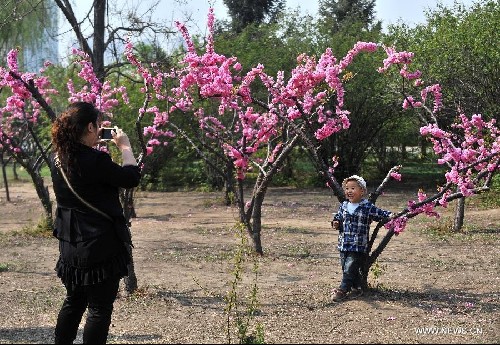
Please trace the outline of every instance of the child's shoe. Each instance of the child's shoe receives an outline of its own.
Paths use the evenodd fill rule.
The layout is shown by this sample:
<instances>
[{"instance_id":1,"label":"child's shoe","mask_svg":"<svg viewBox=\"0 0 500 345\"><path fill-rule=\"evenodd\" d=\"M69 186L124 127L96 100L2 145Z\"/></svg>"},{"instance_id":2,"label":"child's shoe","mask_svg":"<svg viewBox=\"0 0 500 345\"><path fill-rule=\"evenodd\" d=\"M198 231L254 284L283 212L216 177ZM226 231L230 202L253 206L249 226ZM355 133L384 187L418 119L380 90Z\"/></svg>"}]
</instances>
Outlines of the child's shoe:
<instances>
[{"instance_id":1,"label":"child's shoe","mask_svg":"<svg viewBox=\"0 0 500 345\"><path fill-rule=\"evenodd\" d=\"M338 289L334 289L331 297L332 301L337 302L343 300L347 297L347 293L343 290L339 288Z\"/></svg>"},{"instance_id":2,"label":"child's shoe","mask_svg":"<svg viewBox=\"0 0 500 345\"><path fill-rule=\"evenodd\" d=\"M350 294L353 298L356 298L362 296L364 293L363 289L360 287L358 288L352 288Z\"/></svg>"}]
</instances>

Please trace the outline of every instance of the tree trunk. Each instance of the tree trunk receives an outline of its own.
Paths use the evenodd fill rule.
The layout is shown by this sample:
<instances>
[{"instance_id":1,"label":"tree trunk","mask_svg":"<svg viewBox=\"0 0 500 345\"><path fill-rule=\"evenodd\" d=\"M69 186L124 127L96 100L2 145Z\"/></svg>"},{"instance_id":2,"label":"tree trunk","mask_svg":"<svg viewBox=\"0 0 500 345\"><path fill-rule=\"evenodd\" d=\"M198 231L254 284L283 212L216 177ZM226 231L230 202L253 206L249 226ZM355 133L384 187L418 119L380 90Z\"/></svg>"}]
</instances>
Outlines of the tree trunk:
<instances>
[{"instance_id":1,"label":"tree trunk","mask_svg":"<svg viewBox=\"0 0 500 345\"><path fill-rule=\"evenodd\" d=\"M19 177L17 173L17 162L15 161L13 161L12 170L13 172L14 180L19 180Z\"/></svg>"},{"instance_id":2,"label":"tree trunk","mask_svg":"<svg viewBox=\"0 0 500 345\"><path fill-rule=\"evenodd\" d=\"M9 191L7 175L5 165L7 164L4 162L3 155L3 150L0 154L2 169L3 178L4 184L6 191L6 198L9 203L10 201L10 195Z\"/></svg>"},{"instance_id":3,"label":"tree trunk","mask_svg":"<svg viewBox=\"0 0 500 345\"><path fill-rule=\"evenodd\" d=\"M134 204L133 194L134 190L135 189L131 188L129 189L122 189L121 196L121 200L123 207L124 212L124 216L128 224L129 222L130 224L130 219L135 218L136 214Z\"/></svg>"},{"instance_id":4,"label":"tree trunk","mask_svg":"<svg viewBox=\"0 0 500 345\"><path fill-rule=\"evenodd\" d=\"M455 209L454 223L453 224L452 231L454 232L460 232L463 226L465 207L465 199L464 197L457 199L457 205Z\"/></svg>"},{"instance_id":5,"label":"tree trunk","mask_svg":"<svg viewBox=\"0 0 500 345\"><path fill-rule=\"evenodd\" d=\"M371 267L378 257L383 251L390 241L395 233L391 228L386 234L380 242L376 249L371 252L366 258L364 266L362 270L362 288L365 289L368 287L368 274Z\"/></svg>"},{"instance_id":6,"label":"tree trunk","mask_svg":"<svg viewBox=\"0 0 500 345\"><path fill-rule=\"evenodd\" d=\"M286 181L291 181L294 177L293 165L292 158L290 155L288 155L285 160L286 162L283 166L281 170L281 172Z\"/></svg>"},{"instance_id":7,"label":"tree trunk","mask_svg":"<svg viewBox=\"0 0 500 345\"><path fill-rule=\"evenodd\" d=\"M238 189L237 200L240 216L240 220L245 226L253 242L254 249L258 254L263 255L263 251L261 241L261 223L262 207L267 189L274 176L283 165L287 156L289 155L298 142L299 134L295 134L284 146L283 149L276 159L272 162L263 166L259 173L252 192L252 201L247 212L245 212L245 206L243 192L243 185L241 180L238 180Z\"/></svg>"},{"instance_id":8,"label":"tree trunk","mask_svg":"<svg viewBox=\"0 0 500 345\"><path fill-rule=\"evenodd\" d=\"M234 166L232 161L231 160L227 160L226 165L226 170L224 178L225 183L224 184L225 202L226 206L229 206L233 204L235 200L234 196L235 196L234 172Z\"/></svg>"},{"instance_id":9,"label":"tree trunk","mask_svg":"<svg viewBox=\"0 0 500 345\"><path fill-rule=\"evenodd\" d=\"M362 280L361 281L361 287L363 290L367 290L368 288L368 276L370 268L372 264L368 264L369 258L369 257L370 256L366 255L364 264L360 271Z\"/></svg>"},{"instance_id":10,"label":"tree trunk","mask_svg":"<svg viewBox=\"0 0 500 345\"><path fill-rule=\"evenodd\" d=\"M128 275L124 279L125 289L128 294L132 294L136 290L138 286L133 257L133 247L127 244L126 244L130 257L131 261L129 265L127 266L128 270ZM122 189L121 196L124 213L124 216L130 231L130 219L136 216L135 210L133 204L133 188L128 189ZM130 232L130 236L132 239L132 235Z\"/></svg>"},{"instance_id":11,"label":"tree trunk","mask_svg":"<svg viewBox=\"0 0 500 345\"><path fill-rule=\"evenodd\" d=\"M37 194L41 202L45 212L46 218L51 222L48 224L53 224L52 205L49 192L48 187L44 186L44 181L42 177L38 174L30 172L30 174L34 183Z\"/></svg>"},{"instance_id":12,"label":"tree trunk","mask_svg":"<svg viewBox=\"0 0 500 345\"><path fill-rule=\"evenodd\" d=\"M135 272L132 247L130 245L126 244L127 249L129 253L131 261L127 267L128 269L128 276L124 277L124 280L125 290L128 294L132 294L137 288L138 287L137 278Z\"/></svg>"},{"instance_id":13,"label":"tree trunk","mask_svg":"<svg viewBox=\"0 0 500 345\"><path fill-rule=\"evenodd\" d=\"M102 0L100 1L94 1L94 30L92 60L92 64L96 75L100 82L104 82L106 75L104 68L105 38L104 39L105 27L105 23L106 7L107 1Z\"/></svg>"},{"instance_id":14,"label":"tree trunk","mask_svg":"<svg viewBox=\"0 0 500 345\"><path fill-rule=\"evenodd\" d=\"M426 140L420 137L420 143L421 157L423 158L427 156L427 144Z\"/></svg>"},{"instance_id":15,"label":"tree trunk","mask_svg":"<svg viewBox=\"0 0 500 345\"><path fill-rule=\"evenodd\" d=\"M254 206L252 214L252 228L251 237L254 245L254 249L258 254L263 255L263 250L261 240L262 219L261 221L262 213L262 206L264 199L266 187L264 190L259 192L255 197Z\"/></svg>"}]
</instances>

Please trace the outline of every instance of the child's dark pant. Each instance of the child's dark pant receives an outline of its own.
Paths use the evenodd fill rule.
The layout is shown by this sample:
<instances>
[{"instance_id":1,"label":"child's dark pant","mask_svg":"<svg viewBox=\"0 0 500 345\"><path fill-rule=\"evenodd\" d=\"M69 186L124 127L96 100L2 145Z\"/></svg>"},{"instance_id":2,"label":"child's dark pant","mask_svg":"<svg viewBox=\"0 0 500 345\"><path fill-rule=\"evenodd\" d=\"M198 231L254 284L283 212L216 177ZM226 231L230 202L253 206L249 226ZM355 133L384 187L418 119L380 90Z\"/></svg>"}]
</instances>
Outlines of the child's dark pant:
<instances>
[{"instance_id":1,"label":"child's dark pant","mask_svg":"<svg viewBox=\"0 0 500 345\"><path fill-rule=\"evenodd\" d=\"M366 254L361 252L340 252L340 261L342 269L343 274L342 281L340 287L343 291L348 292L353 288L358 288L362 287L362 281L361 270L365 262Z\"/></svg>"}]
</instances>

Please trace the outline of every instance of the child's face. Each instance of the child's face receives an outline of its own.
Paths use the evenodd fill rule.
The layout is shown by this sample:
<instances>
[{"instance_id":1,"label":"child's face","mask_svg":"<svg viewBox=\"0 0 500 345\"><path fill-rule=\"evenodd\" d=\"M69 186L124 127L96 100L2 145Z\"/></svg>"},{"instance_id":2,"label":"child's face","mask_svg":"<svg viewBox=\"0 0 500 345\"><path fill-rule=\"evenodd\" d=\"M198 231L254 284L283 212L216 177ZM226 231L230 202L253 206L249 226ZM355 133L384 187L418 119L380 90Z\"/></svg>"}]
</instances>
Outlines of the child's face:
<instances>
[{"instance_id":1,"label":"child's face","mask_svg":"<svg viewBox=\"0 0 500 345\"><path fill-rule=\"evenodd\" d=\"M364 194L364 189L355 181L347 181L344 187L344 192L349 202L354 203L359 203L361 200Z\"/></svg>"}]
</instances>

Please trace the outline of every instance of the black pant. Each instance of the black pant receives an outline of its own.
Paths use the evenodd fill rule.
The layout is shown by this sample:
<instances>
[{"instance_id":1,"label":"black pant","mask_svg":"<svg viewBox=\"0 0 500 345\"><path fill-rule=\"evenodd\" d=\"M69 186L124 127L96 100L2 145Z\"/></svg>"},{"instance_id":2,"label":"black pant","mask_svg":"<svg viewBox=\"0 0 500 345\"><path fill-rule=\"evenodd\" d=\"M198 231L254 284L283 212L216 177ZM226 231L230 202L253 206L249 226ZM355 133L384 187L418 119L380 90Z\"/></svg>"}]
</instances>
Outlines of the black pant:
<instances>
[{"instance_id":1,"label":"black pant","mask_svg":"<svg viewBox=\"0 0 500 345\"><path fill-rule=\"evenodd\" d=\"M83 333L83 344L105 344L107 339L113 308L113 304L116 298L118 291L120 278L113 278L98 284L86 286L66 286L67 294L58 316L55 332L55 344L72 344L76 337L79 325L86 309L88 308L87 317Z\"/></svg>"}]
</instances>

